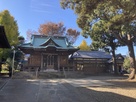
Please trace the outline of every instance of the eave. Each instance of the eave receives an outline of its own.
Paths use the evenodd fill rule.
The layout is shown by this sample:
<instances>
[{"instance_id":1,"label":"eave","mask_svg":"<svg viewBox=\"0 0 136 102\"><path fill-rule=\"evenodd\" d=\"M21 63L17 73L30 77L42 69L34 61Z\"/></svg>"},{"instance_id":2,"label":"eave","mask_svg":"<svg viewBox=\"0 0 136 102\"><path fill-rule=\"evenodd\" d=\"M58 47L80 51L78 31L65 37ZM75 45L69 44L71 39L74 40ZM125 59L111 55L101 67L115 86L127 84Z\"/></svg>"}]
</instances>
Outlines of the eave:
<instances>
[{"instance_id":1,"label":"eave","mask_svg":"<svg viewBox=\"0 0 136 102\"><path fill-rule=\"evenodd\" d=\"M30 54L36 51L39 52L49 52L47 51L51 52L49 51L58 52L69 52L67 53L71 54L77 51L78 50L80 49L66 49L54 47L52 46L53 47L49 46L51 47L41 48L34 48L30 47L32 48L28 47L20 47L20 51L21 49L24 53L29 54Z\"/></svg>"},{"instance_id":2,"label":"eave","mask_svg":"<svg viewBox=\"0 0 136 102\"><path fill-rule=\"evenodd\" d=\"M11 48L11 47L8 41L5 33L4 26L0 26L0 48Z\"/></svg>"}]
</instances>

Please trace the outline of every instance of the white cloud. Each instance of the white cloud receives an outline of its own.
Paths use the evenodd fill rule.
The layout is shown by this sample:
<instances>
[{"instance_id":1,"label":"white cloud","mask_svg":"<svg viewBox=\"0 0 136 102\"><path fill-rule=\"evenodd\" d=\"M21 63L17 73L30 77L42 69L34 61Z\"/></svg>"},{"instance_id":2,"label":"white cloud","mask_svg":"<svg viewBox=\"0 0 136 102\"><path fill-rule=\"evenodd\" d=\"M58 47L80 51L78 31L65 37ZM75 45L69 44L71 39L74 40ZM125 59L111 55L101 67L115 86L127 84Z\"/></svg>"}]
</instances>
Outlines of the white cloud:
<instances>
[{"instance_id":1,"label":"white cloud","mask_svg":"<svg viewBox=\"0 0 136 102\"><path fill-rule=\"evenodd\" d=\"M39 5L42 5L40 6L52 7L53 7L53 5L44 3L43 3Z\"/></svg>"},{"instance_id":2,"label":"white cloud","mask_svg":"<svg viewBox=\"0 0 136 102\"><path fill-rule=\"evenodd\" d=\"M40 12L45 13L51 13L50 11L53 7L54 9L54 7L51 2L50 0L50 2L45 0L44 1L42 0L31 0L31 6L30 7L31 11L36 12L42 13Z\"/></svg>"},{"instance_id":3,"label":"white cloud","mask_svg":"<svg viewBox=\"0 0 136 102\"><path fill-rule=\"evenodd\" d=\"M47 13L52 13L50 12L47 10L48 11L44 10L40 10L36 9L32 11L36 12Z\"/></svg>"}]
</instances>

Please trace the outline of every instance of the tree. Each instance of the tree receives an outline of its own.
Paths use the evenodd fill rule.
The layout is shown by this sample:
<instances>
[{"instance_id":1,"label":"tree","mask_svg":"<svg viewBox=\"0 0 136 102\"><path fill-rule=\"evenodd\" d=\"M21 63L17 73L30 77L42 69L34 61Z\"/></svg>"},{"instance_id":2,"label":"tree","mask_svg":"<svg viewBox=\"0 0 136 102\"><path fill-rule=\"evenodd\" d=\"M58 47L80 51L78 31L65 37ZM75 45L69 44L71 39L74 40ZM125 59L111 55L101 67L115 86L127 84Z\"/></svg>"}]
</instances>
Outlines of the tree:
<instances>
[{"instance_id":1,"label":"tree","mask_svg":"<svg viewBox=\"0 0 136 102\"><path fill-rule=\"evenodd\" d=\"M66 36L68 38L69 42L69 43L73 44L76 40L80 34L81 33L76 30L71 28L67 29L67 30L66 32L66 27L63 26L65 25L61 22L57 23L50 22L45 23L41 24L38 30L38 32L33 30L28 30L27 33L27 39L30 39L31 35L36 34L38 34L50 36Z\"/></svg>"},{"instance_id":2,"label":"tree","mask_svg":"<svg viewBox=\"0 0 136 102\"><path fill-rule=\"evenodd\" d=\"M38 36L39 33L33 30L29 29L28 29L26 33L27 35L27 36L26 40L29 41L30 41L32 35L37 34Z\"/></svg>"},{"instance_id":3,"label":"tree","mask_svg":"<svg viewBox=\"0 0 136 102\"><path fill-rule=\"evenodd\" d=\"M72 44L75 42L80 34L81 33L76 30L71 28L69 28L66 33L66 37L67 37L69 42Z\"/></svg>"},{"instance_id":4,"label":"tree","mask_svg":"<svg viewBox=\"0 0 136 102\"><path fill-rule=\"evenodd\" d=\"M108 33L110 32L106 32L105 28L104 27L104 26L106 22L104 22L100 20L101 21L99 21L93 26L91 31L90 32L90 36L93 41L92 40L91 48L98 49L102 49L106 51L106 52L110 52L112 53L113 65L115 74L118 74L116 61L115 50L118 48L116 47L123 46L123 44L117 39L116 38L114 35Z\"/></svg>"},{"instance_id":5,"label":"tree","mask_svg":"<svg viewBox=\"0 0 136 102\"><path fill-rule=\"evenodd\" d=\"M17 23L13 16L11 16L8 10L4 10L3 12L0 12L0 24L4 26L6 35L9 42L11 46L16 46L14 45L18 44L18 35L19 37L18 27Z\"/></svg>"},{"instance_id":6,"label":"tree","mask_svg":"<svg viewBox=\"0 0 136 102\"><path fill-rule=\"evenodd\" d=\"M123 66L127 71L130 67L130 63L129 56L128 56L124 59Z\"/></svg>"},{"instance_id":7,"label":"tree","mask_svg":"<svg viewBox=\"0 0 136 102\"><path fill-rule=\"evenodd\" d=\"M61 22L57 23L50 22L46 22L48 23L41 24L38 30L39 33L43 35L51 35L49 36L56 35L61 35L59 36L63 35L66 29L67 28L63 26L65 25Z\"/></svg>"},{"instance_id":8,"label":"tree","mask_svg":"<svg viewBox=\"0 0 136 102\"><path fill-rule=\"evenodd\" d=\"M20 44L24 43L25 38L22 36L20 36L18 37L19 43Z\"/></svg>"},{"instance_id":9,"label":"tree","mask_svg":"<svg viewBox=\"0 0 136 102\"><path fill-rule=\"evenodd\" d=\"M79 45L80 50L85 51L89 51L90 49L90 48L87 44L85 40L83 40L80 45L80 47Z\"/></svg>"},{"instance_id":10,"label":"tree","mask_svg":"<svg viewBox=\"0 0 136 102\"><path fill-rule=\"evenodd\" d=\"M75 1L67 0L61 0L61 4L63 8L69 8L73 9L78 16L77 21L77 22L79 26L82 30L82 33L86 35L89 35L92 28L99 20L106 22L104 26L105 26L105 31L108 32L113 35L122 43L128 47L130 59L131 66L132 68L130 69L133 69L129 77L129 79L133 79L135 76L135 71L136 67L135 60L134 47L133 49L134 44L136 41L136 19L136 1L134 0L107 0L73 0Z\"/></svg>"},{"instance_id":11,"label":"tree","mask_svg":"<svg viewBox=\"0 0 136 102\"><path fill-rule=\"evenodd\" d=\"M11 46L16 46L18 43L18 35L19 35L17 22L16 21L13 16L11 16L8 10L3 10L5 11L0 12L0 24L4 26L5 31L8 41L9 42ZM0 56L4 58L5 59L9 56L9 52L8 54L9 50L10 49L0 49Z\"/></svg>"}]
</instances>

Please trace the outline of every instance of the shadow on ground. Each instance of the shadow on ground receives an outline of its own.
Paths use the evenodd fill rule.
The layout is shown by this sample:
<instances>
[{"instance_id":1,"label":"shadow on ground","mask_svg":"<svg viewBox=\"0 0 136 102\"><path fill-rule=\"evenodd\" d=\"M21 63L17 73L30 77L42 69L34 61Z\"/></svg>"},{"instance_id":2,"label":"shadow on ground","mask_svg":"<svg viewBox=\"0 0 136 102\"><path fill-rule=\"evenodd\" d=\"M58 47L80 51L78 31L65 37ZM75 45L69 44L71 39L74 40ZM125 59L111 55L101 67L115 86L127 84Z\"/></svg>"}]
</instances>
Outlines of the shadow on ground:
<instances>
[{"instance_id":1,"label":"shadow on ground","mask_svg":"<svg viewBox=\"0 0 136 102\"><path fill-rule=\"evenodd\" d=\"M114 87L118 88L116 87L121 88L125 88L129 89L134 88L136 89L136 81L134 80L135 81L131 80L133 81L129 81L125 79L126 80L117 80L105 81L106 82L114 84L113 88Z\"/></svg>"},{"instance_id":2,"label":"shadow on ground","mask_svg":"<svg viewBox=\"0 0 136 102\"><path fill-rule=\"evenodd\" d=\"M0 96L1 102L136 102L136 98L133 98L125 96L111 92L106 92L98 91L84 87L74 87L70 84L60 79L41 79L43 80L38 79L34 80L35 79L11 79L6 85L0 92ZM122 81L122 84L118 83L115 84L119 85L118 84L122 85L123 84L127 84L127 82L123 83ZM117 85L113 86L111 87L117 87L115 86ZM110 87L108 86L103 86L106 87ZM97 76L96 80L98 78ZM135 85L132 83L131 83L131 84ZM107 76L106 78L108 79ZM129 83L128 86L130 85ZM131 85L130 87L132 87Z\"/></svg>"},{"instance_id":3,"label":"shadow on ground","mask_svg":"<svg viewBox=\"0 0 136 102\"><path fill-rule=\"evenodd\" d=\"M90 97L94 99L95 101L96 102L136 102L136 98L133 98L129 97L114 93L110 92L105 92L97 91L85 88L78 88L79 92L85 95L86 97Z\"/></svg>"},{"instance_id":4,"label":"shadow on ground","mask_svg":"<svg viewBox=\"0 0 136 102\"><path fill-rule=\"evenodd\" d=\"M83 87L80 87L76 88L67 83L64 83L63 85L68 88L68 89L70 93L68 94L70 95L66 97L71 98L73 98L74 101L72 102L136 102L136 98L133 98L129 97L114 93L110 92L107 92L97 91ZM79 100L77 101L76 97L77 99L77 96ZM71 94L72 93L74 94ZM73 95L75 96L72 96Z\"/></svg>"}]
</instances>

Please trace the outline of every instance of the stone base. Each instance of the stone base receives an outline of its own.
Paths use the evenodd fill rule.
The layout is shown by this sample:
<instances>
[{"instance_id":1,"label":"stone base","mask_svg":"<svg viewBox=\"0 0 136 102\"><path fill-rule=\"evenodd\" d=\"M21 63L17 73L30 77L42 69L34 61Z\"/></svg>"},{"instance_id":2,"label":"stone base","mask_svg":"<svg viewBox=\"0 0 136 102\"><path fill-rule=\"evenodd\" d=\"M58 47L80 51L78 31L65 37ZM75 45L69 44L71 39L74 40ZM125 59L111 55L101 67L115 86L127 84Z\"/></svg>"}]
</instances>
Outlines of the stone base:
<instances>
[{"instance_id":1,"label":"stone base","mask_svg":"<svg viewBox=\"0 0 136 102\"><path fill-rule=\"evenodd\" d=\"M50 68L50 70L48 67L47 69L42 71L43 72L58 72L58 70L55 70Z\"/></svg>"}]
</instances>

